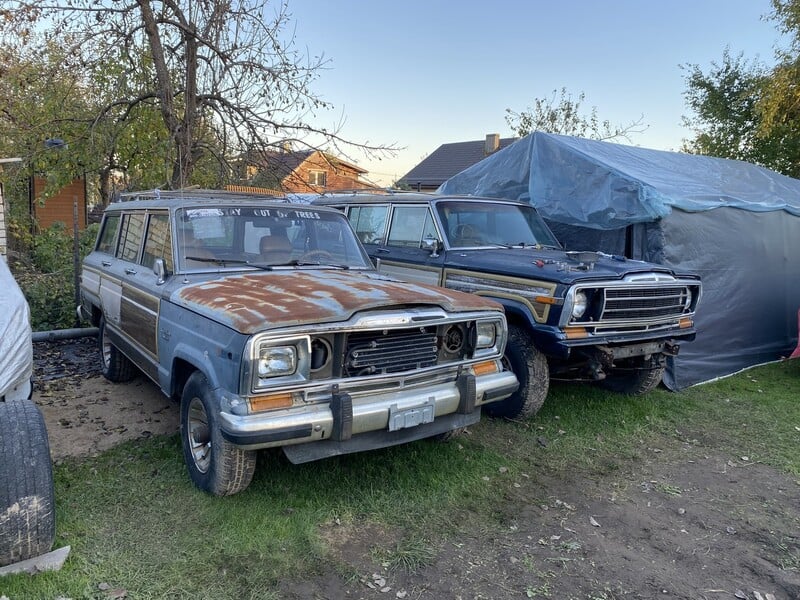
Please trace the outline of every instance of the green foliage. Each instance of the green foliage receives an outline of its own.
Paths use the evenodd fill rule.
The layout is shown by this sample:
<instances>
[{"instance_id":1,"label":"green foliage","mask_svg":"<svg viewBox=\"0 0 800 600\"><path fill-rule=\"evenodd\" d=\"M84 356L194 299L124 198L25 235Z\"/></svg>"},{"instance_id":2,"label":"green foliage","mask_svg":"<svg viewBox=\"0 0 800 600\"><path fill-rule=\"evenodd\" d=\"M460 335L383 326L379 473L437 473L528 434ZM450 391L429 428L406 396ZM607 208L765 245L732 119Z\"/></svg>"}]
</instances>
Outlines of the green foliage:
<instances>
[{"instance_id":1,"label":"green foliage","mask_svg":"<svg viewBox=\"0 0 800 600\"><path fill-rule=\"evenodd\" d=\"M555 89L549 98L535 98L533 106L519 113L506 108L506 122L517 136L522 137L536 131L601 140L629 139L630 134L641 133L647 127L642 124L643 117L626 125L612 125L609 120L600 120L597 114L597 108L593 107L587 115L582 112L581 106L585 99L585 95L582 91L575 100L565 87L559 91Z\"/></svg>"},{"instance_id":2,"label":"green foliage","mask_svg":"<svg viewBox=\"0 0 800 600\"><path fill-rule=\"evenodd\" d=\"M75 274L74 268L73 235L62 223L57 223L33 238L28 259L18 258L13 264L14 275L30 306L33 331L41 331L72 327L76 325ZM79 263L92 247L98 233L98 225L93 224L80 234L79 243ZM14 225L11 232L17 232L25 228Z\"/></svg>"},{"instance_id":3,"label":"green foliage","mask_svg":"<svg viewBox=\"0 0 800 600\"><path fill-rule=\"evenodd\" d=\"M773 0L774 13L770 17L778 23L778 29L790 37L791 50L776 52L778 63L771 69L757 62L745 60L742 55L733 58L726 48L721 63L713 62L706 73L697 65L685 65L687 88L683 95L694 116L684 118L684 123L695 131L694 138L684 142L684 151L746 161L762 165L792 177L800 177L800 59L797 52L800 47L800 0Z\"/></svg>"}]
</instances>

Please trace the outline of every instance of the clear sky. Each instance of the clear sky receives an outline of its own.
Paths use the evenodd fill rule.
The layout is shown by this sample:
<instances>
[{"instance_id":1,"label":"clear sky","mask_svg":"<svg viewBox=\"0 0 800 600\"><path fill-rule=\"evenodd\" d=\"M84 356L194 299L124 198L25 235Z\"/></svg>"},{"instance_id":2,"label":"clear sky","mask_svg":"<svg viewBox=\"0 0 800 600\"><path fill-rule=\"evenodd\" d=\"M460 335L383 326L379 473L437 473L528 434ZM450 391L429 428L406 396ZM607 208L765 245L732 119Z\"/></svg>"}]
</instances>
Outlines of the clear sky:
<instances>
[{"instance_id":1,"label":"clear sky","mask_svg":"<svg viewBox=\"0 0 800 600\"><path fill-rule=\"evenodd\" d=\"M649 129L631 137L631 144L657 149L677 150L690 132L681 125L681 116L689 114L684 99L686 72L679 66L697 63L705 72L729 47L731 54L772 64L779 35L774 22L762 19L772 11L768 0L344 0L337 1L289 0L297 45L311 55L324 54L330 62L312 86L316 94L335 106L335 110L318 114L314 122L318 127L331 127L343 117L342 135L348 140L400 147L395 156L376 161L354 151L348 158L369 170L368 180L388 186L443 143L484 139L486 134L513 135L505 120L506 107L519 112L565 86L574 98L585 92L584 113L596 107L599 118L623 125L642 117Z\"/></svg>"}]
</instances>

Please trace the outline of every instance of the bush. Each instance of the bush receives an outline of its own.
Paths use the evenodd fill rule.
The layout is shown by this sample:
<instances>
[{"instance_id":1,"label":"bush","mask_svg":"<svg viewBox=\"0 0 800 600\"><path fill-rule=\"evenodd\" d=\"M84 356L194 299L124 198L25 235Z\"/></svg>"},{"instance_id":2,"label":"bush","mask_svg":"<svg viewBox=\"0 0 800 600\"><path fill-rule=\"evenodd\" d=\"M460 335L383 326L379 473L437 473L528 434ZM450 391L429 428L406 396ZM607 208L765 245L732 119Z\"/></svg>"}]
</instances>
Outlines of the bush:
<instances>
[{"instance_id":1,"label":"bush","mask_svg":"<svg viewBox=\"0 0 800 600\"><path fill-rule=\"evenodd\" d=\"M35 236L27 257L18 256L12 267L17 280L30 305L33 331L43 331L73 327L77 324L75 293L75 277L73 261L73 242L72 233L61 223L56 223L48 229ZM79 263L91 249L97 236L98 225L94 224L81 233L79 240Z\"/></svg>"}]
</instances>

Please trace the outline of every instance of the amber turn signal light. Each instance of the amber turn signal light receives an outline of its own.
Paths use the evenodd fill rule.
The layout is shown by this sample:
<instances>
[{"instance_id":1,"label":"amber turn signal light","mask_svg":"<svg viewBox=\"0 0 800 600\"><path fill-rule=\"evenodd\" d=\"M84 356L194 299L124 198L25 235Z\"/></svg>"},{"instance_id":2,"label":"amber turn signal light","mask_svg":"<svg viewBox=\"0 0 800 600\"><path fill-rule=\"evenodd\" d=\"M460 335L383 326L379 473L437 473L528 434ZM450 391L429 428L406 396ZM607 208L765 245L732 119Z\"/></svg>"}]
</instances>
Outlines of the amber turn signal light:
<instances>
[{"instance_id":1,"label":"amber turn signal light","mask_svg":"<svg viewBox=\"0 0 800 600\"><path fill-rule=\"evenodd\" d=\"M278 394L274 394L250 397L250 406L252 411L256 412L273 409L291 407L293 404L292 393L282 393Z\"/></svg>"},{"instance_id":2,"label":"amber turn signal light","mask_svg":"<svg viewBox=\"0 0 800 600\"><path fill-rule=\"evenodd\" d=\"M499 372L495 361L487 361L485 362L479 363L472 366L472 369L475 376L480 376Z\"/></svg>"}]
</instances>

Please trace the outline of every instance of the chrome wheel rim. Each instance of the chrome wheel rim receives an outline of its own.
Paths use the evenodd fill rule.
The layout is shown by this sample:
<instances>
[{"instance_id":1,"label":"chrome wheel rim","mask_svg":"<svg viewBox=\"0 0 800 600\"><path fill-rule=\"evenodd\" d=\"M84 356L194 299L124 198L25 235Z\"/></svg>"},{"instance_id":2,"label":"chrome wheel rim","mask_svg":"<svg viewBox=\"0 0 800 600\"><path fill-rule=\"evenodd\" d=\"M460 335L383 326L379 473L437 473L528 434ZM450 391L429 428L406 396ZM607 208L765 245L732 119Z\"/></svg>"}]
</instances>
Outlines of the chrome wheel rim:
<instances>
[{"instance_id":1,"label":"chrome wheel rim","mask_svg":"<svg viewBox=\"0 0 800 600\"><path fill-rule=\"evenodd\" d=\"M196 467L201 473L206 473L210 467L211 457L211 439L207 413L201 400L195 397L190 401L188 409L187 426L187 430L188 441L193 460Z\"/></svg>"},{"instance_id":2,"label":"chrome wheel rim","mask_svg":"<svg viewBox=\"0 0 800 600\"><path fill-rule=\"evenodd\" d=\"M103 330L101 344L101 354L103 365L106 370L108 369L111 361L112 345L108 340L105 329L104 327Z\"/></svg>"}]
</instances>

